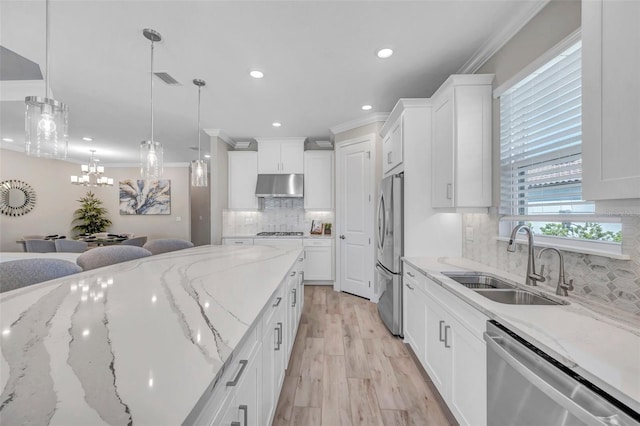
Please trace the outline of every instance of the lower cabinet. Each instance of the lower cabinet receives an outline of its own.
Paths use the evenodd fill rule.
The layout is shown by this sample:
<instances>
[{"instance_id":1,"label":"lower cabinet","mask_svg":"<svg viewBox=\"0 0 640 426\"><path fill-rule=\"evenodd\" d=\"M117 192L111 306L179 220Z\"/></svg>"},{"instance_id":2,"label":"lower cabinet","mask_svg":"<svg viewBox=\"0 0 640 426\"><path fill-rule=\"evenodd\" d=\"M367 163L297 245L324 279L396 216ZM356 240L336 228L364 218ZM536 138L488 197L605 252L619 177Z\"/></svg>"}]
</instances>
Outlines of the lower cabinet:
<instances>
[{"instance_id":1,"label":"lower cabinet","mask_svg":"<svg viewBox=\"0 0 640 426\"><path fill-rule=\"evenodd\" d=\"M318 239L307 238L303 242L305 249L305 280L320 281L334 281L333 252L333 240L328 238Z\"/></svg>"},{"instance_id":2,"label":"lower cabinet","mask_svg":"<svg viewBox=\"0 0 640 426\"><path fill-rule=\"evenodd\" d=\"M301 315L304 299L302 282L304 258L301 254L264 309L262 316L248 332L243 344L235 350L202 410L193 421L185 421L185 424L191 424L215 426L260 426L272 424L290 355Z\"/></svg>"},{"instance_id":3,"label":"lower cabinet","mask_svg":"<svg viewBox=\"0 0 640 426\"><path fill-rule=\"evenodd\" d=\"M457 421L462 425L483 425L487 424L486 411L486 347L482 337L487 317L409 266L405 264L404 277L405 341L410 345Z\"/></svg>"}]
</instances>

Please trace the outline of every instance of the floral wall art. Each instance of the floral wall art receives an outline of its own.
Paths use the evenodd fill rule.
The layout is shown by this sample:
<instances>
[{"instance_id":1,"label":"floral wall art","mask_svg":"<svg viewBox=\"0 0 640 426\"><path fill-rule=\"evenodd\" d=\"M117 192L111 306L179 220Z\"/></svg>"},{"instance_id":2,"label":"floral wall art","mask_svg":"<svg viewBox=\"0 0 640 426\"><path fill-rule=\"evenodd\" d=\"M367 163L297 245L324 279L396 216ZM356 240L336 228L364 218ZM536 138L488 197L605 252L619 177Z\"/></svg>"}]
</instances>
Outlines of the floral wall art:
<instances>
[{"instance_id":1,"label":"floral wall art","mask_svg":"<svg viewBox=\"0 0 640 426\"><path fill-rule=\"evenodd\" d=\"M171 212L171 181L166 179L162 180L129 180L119 181L119 210L121 215L169 215Z\"/></svg>"}]
</instances>

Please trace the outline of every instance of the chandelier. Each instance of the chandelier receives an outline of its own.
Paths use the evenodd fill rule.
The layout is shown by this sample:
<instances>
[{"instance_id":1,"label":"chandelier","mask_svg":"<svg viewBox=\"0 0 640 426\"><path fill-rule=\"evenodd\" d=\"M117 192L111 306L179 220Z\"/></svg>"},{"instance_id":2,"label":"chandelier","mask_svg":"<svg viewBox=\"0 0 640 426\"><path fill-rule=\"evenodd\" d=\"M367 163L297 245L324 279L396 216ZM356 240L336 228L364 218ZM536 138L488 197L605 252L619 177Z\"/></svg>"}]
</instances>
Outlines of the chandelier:
<instances>
[{"instance_id":1,"label":"chandelier","mask_svg":"<svg viewBox=\"0 0 640 426\"><path fill-rule=\"evenodd\" d=\"M163 176L163 148L161 144L154 140L154 116L153 93L153 83L154 47L154 43L162 40L161 34L151 29L144 29L143 32L144 37L151 41L151 70L150 77L151 87L150 94L151 116L151 135L150 140L140 142L141 176L145 179L157 179Z\"/></svg>"},{"instance_id":2,"label":"chandelier","mask_svg":"<svg viewBox=\"0 0 640 426\"><path fill-rule=\"evenodd\" d=\"M49 97L49 1L45 0L45 66L44 70L45 90L44 97L30 96L25 98L26 109L25 114L25 153L30 156L60 159L66 159L68 146L68 106Z\"/></svg>"},{"instance_id":3,"label":"chandelier","mask_svg":"<svg viewBox=\"0 0 640 426\"><path fill-rule=\"evenodd\" d=\"M90 163L81 165L82 176L71 176L71 183L75 185L98 187L109 186L113 186L114 180L103 175L104 171L104 166L98 165L99 160L94 157L95 150L90 150L91 154L89 162Z\"/></svg>"},{"instance_id":4,"label":"chandelier","mask_svg":"<svg viewBox=\"0 0 640 426\"><path fill-rule=\"evenodd\" d=\"M198 160L191 161L191 185L195 187L206 187L208 178L207 173L207 163L201 159L201 146L200 115L201 93L201 88L206 84L204 80L198 79L194 79L193 82L198 88L198 114L197 118L198 146Z\"/></svg>"}]
</instances>

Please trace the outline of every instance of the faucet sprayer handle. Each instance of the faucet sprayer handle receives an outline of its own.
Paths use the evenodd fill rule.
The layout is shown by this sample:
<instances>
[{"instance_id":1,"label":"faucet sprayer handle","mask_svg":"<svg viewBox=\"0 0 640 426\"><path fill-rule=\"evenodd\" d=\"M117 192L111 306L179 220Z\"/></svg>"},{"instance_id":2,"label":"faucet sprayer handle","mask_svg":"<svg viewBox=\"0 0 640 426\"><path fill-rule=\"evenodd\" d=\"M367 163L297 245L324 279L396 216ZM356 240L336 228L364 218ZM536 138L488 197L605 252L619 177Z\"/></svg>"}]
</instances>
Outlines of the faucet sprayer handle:
<instances>
[{"instance_id":1,"label":"faucet sprayer handle","mask_svg":"<svg viewBox=\"0 0 640 426\"><path fill-rule=\"evenodd\" d=\"M567 289L569 291L573 291L574 289L573 282L575 281L572 279L570 279L568 284Z\"/></svg>"},{"instance_id":2,"label":"faucet sprayer handle","mask_svg":"<svg viewBox=\"0 0 640 426\"><path fill-rule=\"evenodd\" d=\"M540 268L540 272L539 274L540 276L544 276L544 270L545 266L543 263Z\"/></svg>"}]
</instances>

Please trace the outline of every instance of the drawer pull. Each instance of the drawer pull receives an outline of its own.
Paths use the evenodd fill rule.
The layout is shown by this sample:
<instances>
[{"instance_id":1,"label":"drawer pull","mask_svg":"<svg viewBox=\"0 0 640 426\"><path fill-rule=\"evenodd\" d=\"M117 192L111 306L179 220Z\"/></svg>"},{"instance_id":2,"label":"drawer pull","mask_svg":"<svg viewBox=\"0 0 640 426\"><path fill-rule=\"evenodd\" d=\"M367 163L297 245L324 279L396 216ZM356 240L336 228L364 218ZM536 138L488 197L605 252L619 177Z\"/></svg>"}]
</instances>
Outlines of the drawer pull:
<instances>
[{"instance_id":1,"label":"drawer pull","mask_svg":"<svg viewBox=\"0 0 640 426\"><path fill-rule=\"evenodd\" d=\"M236 386L245 368L248 363L248 360L240 360L239 363L241 366L234 380L230 381L227 382L226 386L230 387L231 386Z\"/></svg>"},{"instance_id":2,"label":"drawer pull","mask_svg":"<svg viewBox=\"0 0 640 426\"><path fill-rule=\"evenodd\" d=\"M244 426L248 426L248 406L246 405L239 405L239 410L243 411Z\"/></svg>"},{"instance_id":3,"label":"drawer pull","mask_svg":"<svg viewBox=\"0 0 640 426\"><path fill-rule=\"evenodd\" d=\"M296 271L293 271L290 275L291 277L292 275L292 277L296 275Z\"/></svg>"},{"instance_id":4,"label":"drawer pull","mask_svg":"<svg viewBox=\"0 0 640 426\"><path fill-rule=\"evenodd\" d=\"M277 351L280 350L281 345L282 341L282 322L278 322L277 325L274 330L277 332L277 336L275 344L278 345L273 348Z\"/></svg>"},{"instance_id":5,"label":"drawer pull","mask_svg":"<svg viewBox=\"0 0 640 426\"><path fill-rule=\"evenodd\" d=\"M414 287L413 287L407 283L405 284L407 288L408 287L410 290L414 290Z\"/></svg>"},{"instance_id":6,"label":"drawer pull","mask_svg":"<svg viewBox=\"0 0 640 426\"><path fill-rule=\"evenodd\" d=\"M282 299L281 297L277 297L276 300L276 302L271 306L275 307L278 307Z\"/></svg>"},{"instance_id":7,"label":"drawer pull","mask_svg":"<svg viewBox=\"0 0 640 426\"><path fill-rule=\"evenodd\" d=\"M293 294L293 298L292 305L290 306L295 307L297 303L297 288L296 290L295 288L291 290Z\"/></svg>"},{"instance_id":8,"label":"drawer pull","mask_svg":"<svg viewBox=\"0 0 640 426\"><path fill-rule=\"evenodd\" d=\"M410 277L415 278L415 275L412 273L408 271L407 272L407 273Z\"/></svg>"},{"instance_id":9,"label":"drawer pull","mask_svg":"<svg viewBox=\"0 0 640 426\"><path fill-rule=\"evenodd\" d=\"M442 325L446 322L442 320L440 320L439 323L439 341L441 342L445 342L445 339L443 339L443 332Z\"/></svg>"},{"instance_id":10,"label":"drawer pull","mask_svg":"<svg viewBox=\"0 0 640 426\"><path fill-rule=\"evenodd\" d=\"M235 241L234 244L240 244L241 245L245 243L242 241Z\"/></svg>"}]
</instances>

